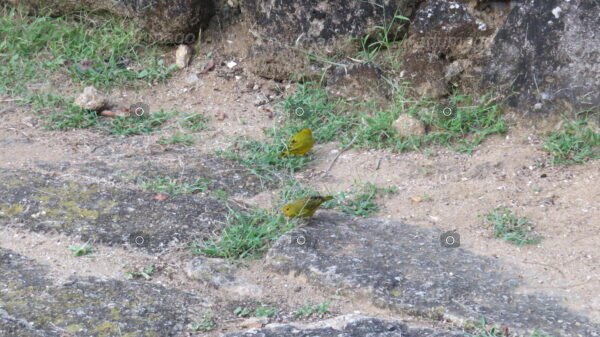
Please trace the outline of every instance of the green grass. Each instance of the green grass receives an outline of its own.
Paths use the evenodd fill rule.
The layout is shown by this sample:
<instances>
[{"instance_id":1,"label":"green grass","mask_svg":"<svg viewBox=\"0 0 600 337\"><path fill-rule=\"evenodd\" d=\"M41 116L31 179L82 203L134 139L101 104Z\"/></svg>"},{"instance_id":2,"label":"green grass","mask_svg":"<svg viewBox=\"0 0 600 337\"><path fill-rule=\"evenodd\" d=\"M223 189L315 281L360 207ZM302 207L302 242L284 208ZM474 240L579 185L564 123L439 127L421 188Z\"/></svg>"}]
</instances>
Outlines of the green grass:
<instances>
[{"instance_id":1,"label":"green grass","mask_svg":"<svg viewBox=\"0 0 600 337\"><path fill-rule=\"evenodd\" d=\"M355 144L359 147L370 148L390 148L400 151L417 150L426 146L435 145L449 146L459 152L471 153L484 139L493 134L502 134L506 132L507 126L501 115L500 107L487 96L483 96L478 99L465 95L455 94L442 104L425 100L417 101L409 101L401 93L387 111L378 111L368 114L364 113L360 115L360 122L354 133L356 140ZM401 114L408 114L422 122L429 131L425 136L400 137L392 124Z\"/></svg>"},{"instance_id":2,"label":"green grass","mask_svg":"<svg viewBox=\"0 0 600 337\"><path fill-rule=\"evenodd\" d=\"M428 145L439 144L454 147L457 151L469 153L489 135L505 133L506 125L501 116L499 107L487 95L476 100L469 96L455 94L442 106L426 101L410 101L404 97L404 93L400 91L394 103L387 109L376 108L373 104L351 104L338 100L332 100L323 87L315 83L306 83L298 86L297 91L282 102L281 106L287 117L283 124L268 129L264 140L241 138L237 139L234 146L218 153L223 157L240 162L257 176L272 181L283 172L291 175L306 166L312 159L310 154L303 157L281 157L280 154L291 137L301 129L310 128L317 143L321 143L338 140L343 147L351 144L359 148L391 149L397 151L415 150ZM423 137L400 138L392 124L401 113L409 113L424 122L432 131Z\"/></svg>"},{"instance_id":3,"label":"green grass","mask_svg":"<svg viewBox=\"0 0 600 337\"><path fill-rule=\"evenodd\" d=\"M154 82L167 79L174 68L166 65L157 48L144 42L145 35L142 30L124 20L119 20L109 17L99 17L83 14L76 14L65 17L29 16L23 10L4 8L0 10L0 64L0 94L7 94L14 97L27 96L30 90L26 85L37 82L44 82L54 73L60 72L66 74L76 83L106 88L125 84L134 81Z\"/></svg>"},{"instance_id":4,"label":"green grass","mask_svg":"<svg viewBox=\"0 0 600 337\"><path fill-rule=\"evenodd\" d=\"M329 97L325 89L317 83L307 83L298 86L297 91L283 101L281 107L287 113L288 121L281 128L290 130L289 134L293 134L305 128L311 129L316 142L321 143L335 140L338 135L348 132L353 126L355 122L352 116L345 114L336 113L336 108L340 105L339 101L333 100Z\"/></svg>"},{"instance_id":5,"label":"green grass","mask_svg":"<svg viewBox=\"0 0 600 337\"><path fill-rule=\"evenodd\" d=\"M260 209L255 209L244 213L231 210L227 217L227 223L222 232L206 241L192 244L192 252L196 254L202 254L211 257L215 257L231 259L258 258L262 256L267 250L270 245L282 235L293 227L292 223L287 222L280 213L275 213Z\"/></svg>"},{"instance_id":6,"label":"green grass","mask_svg":"<svg viewBox=\"0 0 600 337\"><path fill-rule=\"evenodd\" d=\"M335 199L324 204L325 209L337 206L344 214L360 217L366 217L374 214L381 210L376 198L383 195L396 193L397 189L394 187L382 188L372 183L368 183L349 193L341 192Z\"/></svg>"},{"instance_id":7,"label":"green grass","mask_svg":"<svg viewBox=\"0 0 600 337\"><path fill-rule=\"evenodd\" d=\"M194 113L187 115L183 116L178 122L181 127L190 131L194 132L204 130L207 128L208 118L203 115L204 114L198 113Z\"/></svg>"},{"instance_id":8,"label":"green grass","mask_svg":"<svg viewBox=\"0 0 600 337\"><path fill-rule=\"evenodd\" d=\"M38 16L28 16L24 10L0 7L0 90L0 94L15 98L19 104L29 105L45 118L49 129L60 130L87 128L98 125L101 119L93 112L83 110L73 105L73 100L52 89L59 82L74 88L90 85L105 89L132 84L153 83L165 81L176 68L166 64L160 50L155 46L144 42L146 35L141 29L125 20L118 20L111 17L102 17L80 13L62 17ZM129 122L117 119L114 123L114 133L134 134L147 132L152 126L131 127Z\"/></svg>"},{"instance_id":9,"label":"green grass","mask_svg":"<svg viewBox=\"0 0 600 337\"><path fill-rule=\"evenodd\" d=\"M359 57L368 62L373 61L379 52L384 49L389 49L394 42L401 38L399 35L402 30L402 26L410 21L407 17L403 16L396 12L390 21L388 20L384 12L382 25L374 26L371 33L364 36L361 41L362 50Z\"/></svg>"},{"instance_id":10,"label":"green grass","mask_svg":"<svg viewBox=\"0 0 600 337\"><path fill-rule=\"evenodd\" d=\"M111 119L103 119L102 123L102 127L106 128L109 134L127 136L145 134L151 133L155 131L167 121L172 115L171 113L167 113L162 110L142 117L136 117L132 116L126 117L122 116L118 116Z\"/></svg>"},{"instance_id":11,"label":"green grass","mask_svg":"<svg viewBox=\"0 0 600 337\"><path fill-rule=\"evenodd\" d=\"M278 311L276 308L265 306L261 306L257 308L256 307L254 314L257 317L273 317L277 315Z\"/></svg>"},{"instance_id":12,"label":"green grass","mask_svg":"<svg viewBox=\"0 0 600 337\"><path fill-rule=\"evenodd\" d=\"M127 271L125 274L126 278L130 279L134 279L143 278L147 280L151 279L151 276L156 272L156 268L155 265L151 265L132 271Z\"/></svg>"},{"instance_id":13,"label":"green grass","mask_svg":"<svg viewBox=\"0 0 600 337\"><path fill-rule=\"evenodd\" d=\"M300 308L294 312L294 318L304 318L309 317L315 315L323 316L330 313L329 307L331 303L327 302L322 302L324 303L313 305L309 304L304 306Z\"/></svg>"},{"instance_id":14,"label":"green grass","mask_svg":"<svg viewBox=\"0 0 600 337\"><path fill-rule=\"evenodd\" d=\"M533 230L533 225L530 220L525 217L519 217L513 214L511 210L505 207L500 207L495 209L484 217L486 222L493 227L495 237L502 239L520 246L526 244L534 244L539 243L541 239Z\"/></svg>"},{"instance_id":15,"label":"green grass","mask_svg":"<svg viewBox=\"0 0 600 337\"><path fill-rule=\"evenodd\" d=\"M305 186L295 179L288 179L283 185L279 192L278 199L280 205L283 205L298 199L312 196L320 194L317 191L309 187Z\"/></svg>"},{"instance_id":16,"label":"green grass","mask_svg":"<svg viewBox=\"0 0 600 337\"><path fill-rule=\"evenodd\" d=\"M584 163L591 160L600 158L600 134L593 127L588 124L587 120L581 120L577 121L567 121L560 130L549 134L544 143L544 149L552 155L552 165L563 164L567 165Z\"/></svg>"},{"instance_id":17,"label":"green grass","mask_svg":"<svg viewBox=\"0 0 600 337\"><path fill-rule=\"evenodd\" d=\"M99 117L95 112L82 109L63 99L55 96L52 96L58 104L64 103L67 107L62 109L58 108L45 118L45 128L51 130L59 130L63 131L67 130L89 128L95 127L108 133L113 135L128 136L144 134L148 134L156 131L166 122L172 117L172 113L160 111L141 117L129 116L131 117L119 116L113 118ZM48 103L52 101L48 99L44 102Z\"/></svg>"},{"instance_id":18,"label":"green grass","mask_svg":"<svg viewBox=\"0 0 600 337\"><path fill-rule=\"evenodd\" d=\"M192 194L207 191L209 187L210 181L204 178L199 178L192 182L178 181L179 180L168 177L159 177L146 181L142 182L142 187L146 190L159 193L163 193L171 195L179 195Z\"/></svg>"},{"instance_id":19,"label":"green grass","mask_svg":"<svg viewBox=\"0 0 600 337\"><path fill-rule=\"evenodd\" d=\"M270 139L264 140L257 140L245 138L241 138L237 139L233 147L227 150L216 152L222 157L239 162L247 168L252 173L266 180L273 181L278 175L278 173L284 172L292 174L301 169L311 161L311 156L293 156L281 157L281 152L285 149L285 145L287 141L294 133L287 130L275 130L281 132L272 133Z\"/></svg>"},{"instance_id":20,"label":"green grass","mask_svg":"<svg viewBox=\"0 0 600 337\"><path fill-rule=\"evenodd\" d=\"M507 337L501 327L493 326L488 326L485 319L482 319L473 329L474 331L466 336L471 337ZM545 333L537 329L528 336L531 337L553 337L553 336Z\"/></svg>"},{"instance_id":21,"label":"green grass","mask_svg":"<svg viewBox=\"0 0 600 337\"><path fill-rule=\"evenodd\" d=\"M190 146L194 144L194 137L191 135L177 132L169 137L161 137L158 141L159 144L166 145L173 145L178 144L186 146Z\"/></svg>"},{"instance_id":22,"label":"green grass","mask_svg":"<svg viewBox=\"0 0 600 337\"><path fill-rule=\"evenodd\" d=\"M488 96L483 96L476 99L472 96L455 93L443 103L436 103L425 100L415 101L407 98L405 90L399 90L392 104L386 110L367 104L349 105L341 101L332 101L327 95L326 90L313 82L298 86L298 90L283 102L282 108L288 115L288 121L282 128L294 127L298 130L307 127L311 128L317 142L325 142L339 139L344 147L353 140L356 147L363 148L391 149L400 151L415 150L428 145L443 145L452 147L460 152L470 152L487 137L494 134L506 133L507 127L498 104ZM401 138L392 124L401 114L409 114L423 122L430 132L423 137Z\"/></svg>"},{"instance_id":23,"label":"green grass","mask_svg":"<svg viewBox=\"0 0 600 337\"><path fill-rule=\"evenodd\" d=\"M250 308L246 307L236 307L233 313L238 317L248 317L250 316L252 312Z\"/></svg>"},{"instance_id":24,"label":"green grass","mask_svg":"<svg viewBox=\"0 0 600 337\"><path fill-rule=\"evenodd\" d=\"M98 125L100 118L95 112L82 109L74 105L70 102L64 101L66 108L58 110L54 110L50 115L45 118L45 128L51 130L68 130L89 128Z\"/></svg>"},{"instance_id":25,"label":"green grass","mask_svg":"<svg viewBox=\"0 0 600 337\"><path fill-rule=\"evenodd\" d=\"M74 255L74 256L79 257L86 255L91 254L93 250L92 246L88 243L85 243L85 244L77 246L78 245L72 245L67 248L72 251Z\"/></svg>"},{"instance_id":26,"label":"green grass","mask_svg":"<svg viewBox=\"0 0 600 337\"><path fill-rule=\"evenodd\" d=\"M208 332L213 330L217 327L216 326L212 313L208 312L202 315L202 319L196 322L188 324L188 329L193 332Z\"/></svg>"}]
</instances>

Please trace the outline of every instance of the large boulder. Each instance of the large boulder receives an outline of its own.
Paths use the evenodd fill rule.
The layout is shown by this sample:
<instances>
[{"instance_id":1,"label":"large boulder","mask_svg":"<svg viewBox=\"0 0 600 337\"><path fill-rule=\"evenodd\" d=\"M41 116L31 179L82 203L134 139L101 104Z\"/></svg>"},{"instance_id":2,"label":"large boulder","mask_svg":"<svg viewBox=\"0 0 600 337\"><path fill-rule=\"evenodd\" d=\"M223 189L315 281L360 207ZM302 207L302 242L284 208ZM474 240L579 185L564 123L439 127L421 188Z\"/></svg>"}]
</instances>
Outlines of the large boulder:
<instances>
[{"instance_id":1,"label":"large boulder","mask_svg":"<svg viewBox=\"0 0 600 337\"><path fill-rule=\"evenodd\" d=\"M507 98L507 103L523 114L534 112L575 112L588 109L597 109L600 105L600 64L598 57L600 53L600 3L594 0L535 0L518 3L495 1L457 1L427 0L417 9L409 31L407 50L403 57L404 76L411 81L418 95L438 98L448 95L456 88L477 94L494 92Z\"/></svg>"},{"instance_id":2,"label":"large boulder","mask_svg":"<svg viewBox=\"0 0 600 337\"><path fill-rule=\"evenodd\" d=\"M195 41L200 28L206 27L215 11L214 0L182 0L176 1L158 0L27 0L3 0L15 6L23 6L34 11L50 11L54 16L83 10L88 11L106 11L113 15L133 19L139 25L148 31L157 42L178 44L185 43L191 43Z\"/></svg>"},{"instance_id":3,"label":"large boulder","mask_svg":"<svg viewBox=\"0 0 600 337\"><path fill-rule=\"evenodd\" d=\"M484 72L483 80L487 87L500 89L507 93L514 93L509 99L509 104L527 111L536 110L548 112L571 112L600 107L600 3L596 0L575 0L571 1L551 0L533 0L514 7L511 11L505 23L496 34Z\"/></svg>"},{"instance_id":4,"label":"large boulder","mask_svg":"<svg viewBox=\"0 0 600 337\"><path fill-rule=\"evenodd\" d=\"M251 69L262 76L279 80L314 77L316 72L306 63L310 54L318 59L339 54L347 54L348 48L356 48L356 40L373 34L376 26L389 26L392 33L402 31L400 21L396 27L390 27L395 13L410 17L420 0L387 0L378 2L334 0L301 0L297 1L277 0L246 0L241 3L242 12L259 45L251 47L249 60ZM299 70L290 69L289 64L302 65ZM263 65L265 60L269 60L267 71ZM282 49L290 50L282 53Z\"/></svg>"}]
</instances>

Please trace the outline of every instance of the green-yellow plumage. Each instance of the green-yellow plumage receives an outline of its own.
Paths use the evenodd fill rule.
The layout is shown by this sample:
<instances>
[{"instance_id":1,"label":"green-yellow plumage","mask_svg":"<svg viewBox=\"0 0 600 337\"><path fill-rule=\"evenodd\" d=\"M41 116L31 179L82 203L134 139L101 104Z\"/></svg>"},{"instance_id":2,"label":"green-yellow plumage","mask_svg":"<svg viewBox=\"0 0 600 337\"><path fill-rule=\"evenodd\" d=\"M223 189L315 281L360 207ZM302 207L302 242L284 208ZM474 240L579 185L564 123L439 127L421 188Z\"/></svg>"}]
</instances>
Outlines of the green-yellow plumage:
<instances>
[{"instance_id":1,"label":"green-yellow plumage","mask_svg":"<svg viewBox=\"0 0 600 337\"><path fill-rule=\"evenodd\" d=\"M283 157L291 155L298 156L303 156L311 150L314 144L314 139L312 133L310 129L307 128L302 130L296 134L288 141L286 149L281 154Z\"/></svg>"},{"instance_id":2,"label":"green-yellow plumage","mask_svg":"<svg viewBox=\"0 0 600 337\"><path fill-rule=\"evenodd\" d=\"M331 196L312 196L310 197L302 198L287 204L282 208L282 212L289 218L302 217L309 217L313 216L316 211L320 206L323 203L334 198Z\"/></svg>"}]
</instances>

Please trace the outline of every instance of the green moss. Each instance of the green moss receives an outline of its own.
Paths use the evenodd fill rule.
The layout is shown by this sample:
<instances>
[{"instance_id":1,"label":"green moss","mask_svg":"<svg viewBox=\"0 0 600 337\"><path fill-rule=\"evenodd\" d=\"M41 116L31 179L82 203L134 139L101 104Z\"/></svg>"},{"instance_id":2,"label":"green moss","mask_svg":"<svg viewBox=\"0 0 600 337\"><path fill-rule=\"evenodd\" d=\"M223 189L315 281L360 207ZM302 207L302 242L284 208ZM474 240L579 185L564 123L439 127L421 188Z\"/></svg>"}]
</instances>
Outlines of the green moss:
<instances>
[{"instance_id":1,"label":"green moss","mask_svg":"<svg viewBox=\"0 0 600 337\"><path fill-rule=\"evenodd\" d=\"M121 310L117 308L111 308L110 311L110 316L112 320L118 321L122 320Z\"/></svg>"},{"instance_id":2,"label":"green moss","mask_svg":"<svg viewBox=\"0 0 600 337\"><path fill-rule=\"evenodd\" d=\"M39 189L40 193L35 196L34 199L40 202L40 211L45 212L46 216L54 219L59 218L67 223L82 220L95 220L103 213L109 213L116 205L115 201L98 198L96 198L100 193L99 189L96 185L86 186L72 182L67 185L60 187L47 187ZM98 201L93 199L99 199Z\"/></svg>"},{"instance_id":3,"label":"green moss","mask_svg":"<svg viewBox=\"0 0 600 337\"><path fill-rule=\"evenodd\" d=\"M80 324L70 324L64 329L67 331L72 334L75 334L79 332L84 329L84 326Z\"/></svg>"},{"instance_id":4,"label":"green moss","mask_svg":"<svg viewBox=\"0 0 600 337\"><path fill-rule=\"evenodd\" d=\"M114 336L119 334L120 333L120 329L118 325L117 324L113 322L105 321L94 328L93 332L99 333L98 334L98 335L103 337Z\"/></svg>"},{"instance_id":5,"label":"green moss","mask_svg":"<svg viewBox=\"0 0 600 337\"><path fill-rule=\"evenodd\" d=\"M24 206L20 204L16 203L18 204L3 204L0 208L0 217L8 217L8 218L16 216L24 212Z\"/></svg>"}]
</instances>

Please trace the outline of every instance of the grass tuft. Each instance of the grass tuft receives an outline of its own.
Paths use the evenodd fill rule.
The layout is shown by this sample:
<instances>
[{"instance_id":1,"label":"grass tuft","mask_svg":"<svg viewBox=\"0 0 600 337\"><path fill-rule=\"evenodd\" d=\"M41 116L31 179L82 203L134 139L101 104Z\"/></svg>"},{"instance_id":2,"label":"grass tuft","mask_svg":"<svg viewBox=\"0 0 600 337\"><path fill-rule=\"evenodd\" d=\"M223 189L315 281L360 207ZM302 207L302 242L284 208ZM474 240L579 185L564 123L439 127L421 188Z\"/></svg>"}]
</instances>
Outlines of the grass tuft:
<instances>
[{"instance_id":1,"label":"grass tuft","mask_svg":"<svg viewBox=\"0 0 600 337\"><path fill-rule=\"evenodd\" d=\"M304 306L300 308L294 312L294 318L304 318L312 316L317 315L321 317L325 315L330 313L329 307L331 303L327 302L322 302L324 303L313 305L309 304Z\"/></svg>"},{"instance_id":2,"label":"grass tuft","mask_svg":"<svg viewBox=\"0 0 600 337\"><path fill-rule=\"evenodd\" d=\"M578 121L566 122L563 126L561 130L550 133L544 144L544 149L552 155L552 165L565 164L565 165L585 163L587 161L600 158L600 133L596 131L593 127L588 124L587 120L580 120Z\"/></svg>"},{"instance_id":3,"label":"grass tuft","mask_svg":"<svg viewBox=\"0 0 600 337\"><path fill-rule=\"evenodd\" d=\"M487 223L493 227L495 237L502 239L520 246L526 244L534 244L539 243L541 239L533 230L533 225L530 220L525 217L518 217L513 214L511 210L505 207L500 207L495 209L484 217Z\"/></svg>"},{"instance_id":4,"label":"grass tuft","mask_svg":"<svg viewBox=\"0 0 600 337\"><path fill-rule=\"evenodd\" d=\"M28 16L25 10L5 8L0 10L0 61L3 65L0 69L0 93L6 93L12 96L27 95L29 83L46 81L49 74L57 72L67 74L74 82L106 88L122 85L132 81L142 80L148 82L160 81L168 78L174 68L166 65L157 48L144 42L145 35L141 29L129 24L127 20L120 20L109 17L98 17L80 13L62 17L38 16Z\"/></svg>"},{"instance_id":5,"label":"grass tuft","mask_svg":"<svg viewBox=\"0 0 600 337\"><path fill-rule=\"evenodd\" d=\"M268 211L260 209L256 209L245 213L231 210L227 217L227 222L226 226L219 235L201 243L194 243L191 251L195 254L202 254L211 257L215 257L231 259L258 258L262 256L267 250L270 245L282 235L293 227L292 223L287 222L281 214L274 214Z\"/></svg>"},{"instance_id":6,"label":"grass tuft","mask_svg":"<svg viewBox=\"0 0 600 337\"><path fill-rule=\"evenodd\" d=\"M142 182L142 187L147 190L159 193L165 193L171 195L177 195L192 194L206 191L209 187L210 181L205 178L200 178L191 183L180 181L176 179L168 177L159 177L152 180Z\"/></svg>"},{"instance_id":7,"label":"grass tuft","mask_svg":"<svg viewBox=\"0 0 600 337\"><path fill-rule=\"evenodd\" d=\"M398 190L394 187L382 188L372 183L368 183L360 188L353 191L349 194L342 192L333 200L324 205L325 208L329 208L337 205L341 211L345 214L360 217L367 217L376 213L381 209L377 201L377 197L387 194L394 194Z\"/></svg>"}]
</instances>

